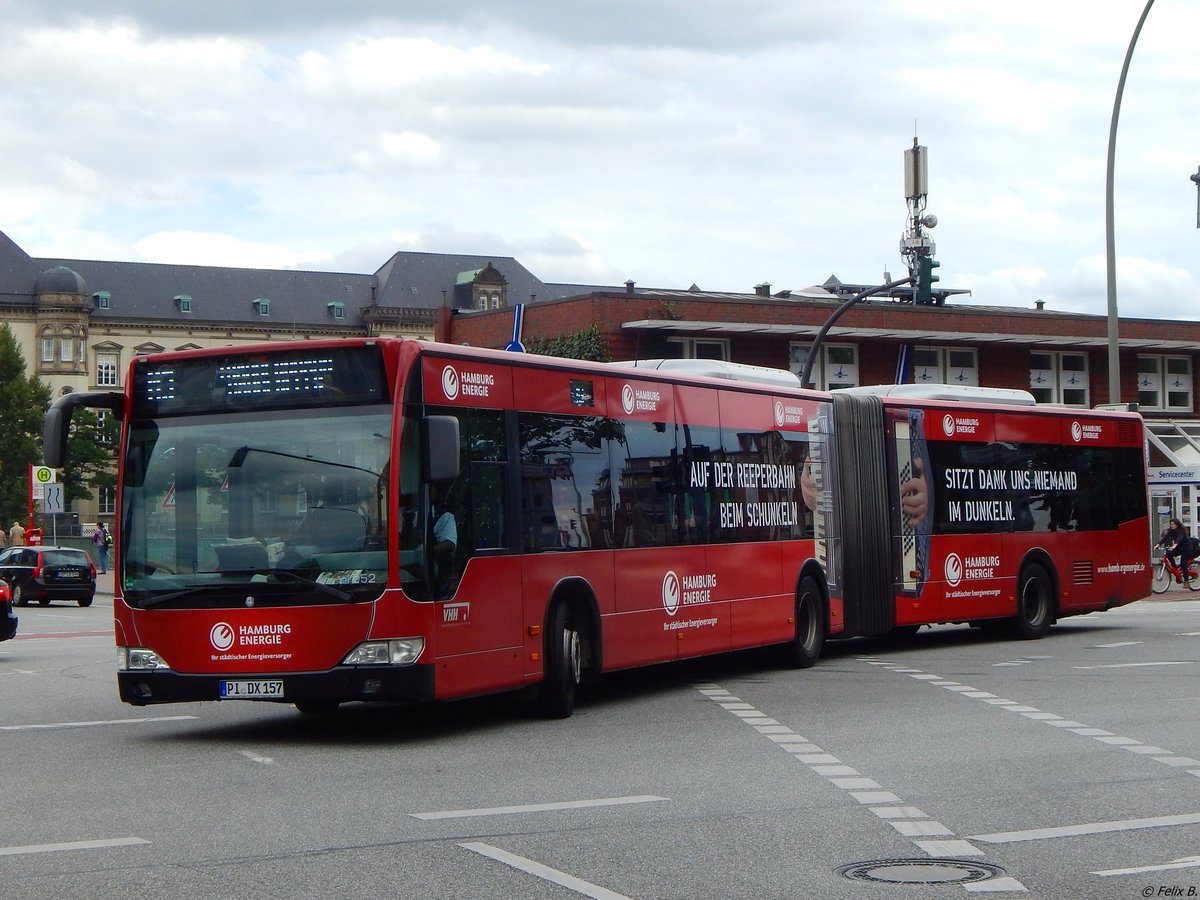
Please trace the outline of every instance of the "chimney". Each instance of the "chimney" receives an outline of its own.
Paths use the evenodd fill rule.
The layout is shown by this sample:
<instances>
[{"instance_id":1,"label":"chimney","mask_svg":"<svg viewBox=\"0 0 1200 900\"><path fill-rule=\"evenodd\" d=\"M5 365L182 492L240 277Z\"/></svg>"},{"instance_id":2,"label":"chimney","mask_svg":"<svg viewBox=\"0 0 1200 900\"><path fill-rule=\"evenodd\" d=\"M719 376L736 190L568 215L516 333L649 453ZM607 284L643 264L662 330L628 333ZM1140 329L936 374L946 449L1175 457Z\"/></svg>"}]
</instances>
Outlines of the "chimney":
<instances>
[{"instance_id":1,"label":"chimney","mask_svg":"<svg viewBox=\"0 0 1200 900\"><path fill-rule=\"evenodd\" d=\"M771 286L769 282L764 282L754 286L755 295L761 297L770 297L770 290Z\"/></svg>"},{"instance_id":2,"label":"chimney","mask_svg":"<svg viewBox=\"0 0 1200 900\"><path fill-rule=\"evenodd\" d=\"M1045 302L1042 298L1035 301L1035 306L1037 311L1043 311L1045 308Z\"/></svg>"},{"instance_id":3,"label":"chimney","mask_svg":"<svg viewBox=\"0 0 1200 900\"><path fill-rule=\"evenodd\" d=\"M635 295L635 282L632 280L627 280L625 283L626 295L631 296Z\"/></svg>"}]
</instances>

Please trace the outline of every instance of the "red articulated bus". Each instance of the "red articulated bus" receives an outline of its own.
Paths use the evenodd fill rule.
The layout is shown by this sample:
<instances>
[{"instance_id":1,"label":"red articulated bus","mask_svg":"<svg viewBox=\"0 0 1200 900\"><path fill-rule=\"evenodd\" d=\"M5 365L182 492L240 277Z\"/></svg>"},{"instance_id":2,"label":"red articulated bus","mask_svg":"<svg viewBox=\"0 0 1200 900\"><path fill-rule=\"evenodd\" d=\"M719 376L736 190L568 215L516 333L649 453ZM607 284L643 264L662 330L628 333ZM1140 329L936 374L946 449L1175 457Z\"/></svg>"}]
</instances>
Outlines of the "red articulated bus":
<instances>
[{"instance_id":1,"label":"red articulated bus","mask_svg":"<svg viewBox=\"0 0 1200 900\"><path fill-rule=\"evenodd\" d=\"M579 683L613 670L778 643L801 668L815 664L828 636L878 635L945 621L995 625L1024 638L1042 637L1057 618L1116 607L1149 593L1147 496L1141 420L1136 414L1037 407L1026 392L901 386L827 393L801 389L791 373L693 360L600 364L383 337L160 353L133 360L123 393L72 393L58 399L46 417L46 460L61 467L73 407L108 408L122 419L114 602L120 698L134 705L224 699L288 702L305 711L329 711L348 701L441 700L530 687L547 716L570 715Z\"/></svg>"}]
</instances>

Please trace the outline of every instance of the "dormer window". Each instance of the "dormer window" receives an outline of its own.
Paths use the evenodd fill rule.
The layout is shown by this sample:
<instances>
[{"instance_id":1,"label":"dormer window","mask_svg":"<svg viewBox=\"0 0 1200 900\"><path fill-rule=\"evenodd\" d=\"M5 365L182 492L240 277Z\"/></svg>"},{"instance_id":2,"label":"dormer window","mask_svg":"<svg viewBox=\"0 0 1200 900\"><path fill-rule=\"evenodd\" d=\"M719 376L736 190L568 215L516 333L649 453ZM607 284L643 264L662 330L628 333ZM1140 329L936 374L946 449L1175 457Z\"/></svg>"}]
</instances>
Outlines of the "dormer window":
<instances>
[{"instance_id":1,"label":"dormer window","mask_svg":"<svg viewBox=\"0 0 1200 900\"><path fill-rule=\"evenodd\" d=\"M191 295L181 294L180 295L176 295L174 299L179 311L183 313L188 313L192 312L192 299Z\"/></svg>"},{"instance_id":2,"label":"dormer window","mask_svg":"<svg viewBox=\"0 0 1200 900\"><path fill-rule=\"evenodd\" d=\"M93 293L93 298L94 308L99 309L111 309L111 294L107 291Z\"/></svg>"},{"instance_id":3,"label":"dormer window","mask_svg":"<svg viewBox=\"0 0 1200 900\"><path fill-rule=\"evenodd\" d=\"M270 316L270 298L261 297L253 300L252 304L260 316Z\"/></svg>"},{"instance_id":4,"label":"dormer window","mask_svg":"<svg viewBox=\"0 0 1200 900\"><path fill-rule=\"evenodd\" d=\"M331 317L337 319L343 319L345 316L345 303L335 301L327 303L327 308Z\"/></svg>"}]
</instances>

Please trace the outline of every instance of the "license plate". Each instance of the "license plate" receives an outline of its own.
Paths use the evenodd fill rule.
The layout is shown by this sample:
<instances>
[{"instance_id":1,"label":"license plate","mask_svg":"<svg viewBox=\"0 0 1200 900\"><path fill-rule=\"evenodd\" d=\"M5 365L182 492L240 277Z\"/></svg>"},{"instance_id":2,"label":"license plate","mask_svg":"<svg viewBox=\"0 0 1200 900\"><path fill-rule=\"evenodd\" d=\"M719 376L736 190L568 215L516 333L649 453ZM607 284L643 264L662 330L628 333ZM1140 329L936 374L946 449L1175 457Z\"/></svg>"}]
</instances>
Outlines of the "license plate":
<instances>
[{"instance_id":1,"label":"license plate","mask_svg":"<svg viewBox=\"0 0 1200 900\"><path fill-rule=\"evenodd\" d=\"M273 698L282 698L284 694L284 684L282 680L226 680L220 682L220 699L243 700L249 700Z\"/></svg>"},{"instance_id":2,"label":"license plate","mask_svg":"<svg viewBox=\"0 0 1200 900\"><path fill-rule=\"evenodd\" d=\"M60 579L78 579L82 577L82 573L78 571L70 570L66 571L60 571L57 577Z\"/></svg>"}]
</instances>

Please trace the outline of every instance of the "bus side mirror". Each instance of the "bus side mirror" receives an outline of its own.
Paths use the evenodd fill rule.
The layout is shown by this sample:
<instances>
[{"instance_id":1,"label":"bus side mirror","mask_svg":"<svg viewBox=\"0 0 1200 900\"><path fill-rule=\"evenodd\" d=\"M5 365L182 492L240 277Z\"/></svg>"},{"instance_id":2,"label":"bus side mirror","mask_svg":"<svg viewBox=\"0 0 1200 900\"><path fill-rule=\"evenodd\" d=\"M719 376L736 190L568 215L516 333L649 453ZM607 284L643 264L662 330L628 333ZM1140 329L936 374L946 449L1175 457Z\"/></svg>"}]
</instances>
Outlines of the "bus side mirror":
<instances>
[{"instance_id":1,"label":"bus side mirror","mask_svg":"<svg viewBox=\"0 0 1200 900\"><path fill-rule=\"evenodd\" d=\"M423 442L424 460L424 470L432 483L453 481L459 474L459 447L460 443L459 420L453 416L432 415L424 418L424 438Z\"/></svg>"},{"instance_id":2,"label":"bus side mirror","mask_svg":"<svg viewBox=\"0 0 1200 900\"><path fill-rule=\"evenodd\" d=\"M45 415L43 439L43 453L45 464L52 468L61 468L65 465L67 456L67 444L73 410L79 406L110 410L119 418L123 418L124 406L124 395L112 392L74 392L57 397Z\"/></svg>"}]
</instances>

